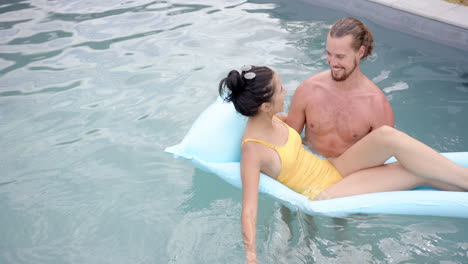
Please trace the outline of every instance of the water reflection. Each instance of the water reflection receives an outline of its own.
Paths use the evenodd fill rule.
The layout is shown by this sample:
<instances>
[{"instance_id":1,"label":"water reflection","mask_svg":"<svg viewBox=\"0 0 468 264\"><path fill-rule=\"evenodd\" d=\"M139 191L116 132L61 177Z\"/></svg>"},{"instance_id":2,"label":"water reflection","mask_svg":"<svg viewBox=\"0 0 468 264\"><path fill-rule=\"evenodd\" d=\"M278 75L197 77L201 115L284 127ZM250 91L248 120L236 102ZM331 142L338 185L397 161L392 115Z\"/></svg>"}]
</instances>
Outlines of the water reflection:
<instances>
[{"instance_id":1,"label":"water reflection","mask_svg":"<svg viewBox=\"0 0 468 264\"><path fill-rule=\"evenodd\" d=\"M244 254L240 226L241 192L213 175L194 168L190 162L174 159L163 152L164 148L180 141L198 115L215 100L218 81L231 69L245 64L268 65L278 71L290 93L286 97L289 103L293 91L303 79L327 68L324 58L324 44L326 33L332 22L348 14L311 6L303 1L205 1L201 4L194 1L28 1L0 2L0 146L0 210L0 263L242 263ZM467 221L441 218L384 216L339 219L308 216L291 211L265 196L260 196L257 239L260 259L265 263L315 263L464 262L467 258ZM363 65L363 71L388 93L397 118L397 126L442 151L466 151L468 144L466 60L459 52L396 32L389 31L371 23L376 35L376 55Z\"/></svg>"}]
</instances>

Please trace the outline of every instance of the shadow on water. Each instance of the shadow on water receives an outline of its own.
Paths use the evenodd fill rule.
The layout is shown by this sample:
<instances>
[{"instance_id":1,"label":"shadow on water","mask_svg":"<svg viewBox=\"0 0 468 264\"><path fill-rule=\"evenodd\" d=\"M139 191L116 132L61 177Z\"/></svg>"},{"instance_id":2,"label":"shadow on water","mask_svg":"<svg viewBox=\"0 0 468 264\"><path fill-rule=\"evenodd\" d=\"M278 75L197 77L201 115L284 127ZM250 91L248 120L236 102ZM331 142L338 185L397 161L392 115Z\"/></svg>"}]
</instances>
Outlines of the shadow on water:
<instances>
[{"instance_id":1,"label":"shadow on water","mask_svg":"<svg viewBox=\"0 0 468 264\"><path fill-rule=\"evenodd\" d=\"M335 218L307 215L300 212L296 213L282 206L279 211L280 215L275 223L275 232L280 234L271 238L265 251L270 252L265 258L270 261L278 260L280 264L286 260L290 263L348 263L363 263L359 261L378 263L403 263L407 261L413 263L435 263L449 259L455 263L463 263L467 256L467 246L459 242L468 235L466 228L467 221L463 219L438 217L420 217L389 215L353 215L342 218ZM285 247L290 249L286 252L279 252ZM287 228L280 228L283 224ZM281 241L287 239L286 243Z\"/></svg>"},{"instance_id":2,"label":"shadow on water","mask_svg":"<svg viewBox=\"0 0 468 264\"><path fill-rule=\"evenodd\" d=\"M464 80L463 81L461 84L465 87L468 87L468 71L464 71L466 72L460 72L459 75L460 78Z\"/></svg>"},{"instance_id":3,"label":"shadow on water","mask_svg":"<svg viewBox=\"0 0 468 264\"><path fill-rule=\"evenodd\" d=\"M340 218L336 217L327 217L307 215L301 212L294 212L284 206L280 206L280 211L281 219L287 226L292 235L289 241L289 246L293 247L298 245L301 240L306 242L310 246L311 239L320 235L325 231L328 236L332 236L337 241L342 241L351 239L351 235L347 232L350 222L377 219L379 218L375 216L353 216Z\"/></svg>"},{"instance_id":4,"label":"shadow on water","mask_svg":"<svg viewBox=\"0 0 468 264\"><path fill-rule=\"evenodd\" d=\"M192 186L184 192L187 198L181 205L182 209L187 212L200 210L210 208L213 202L219 200L228 200L230 199L240 201L241 197L241 191L237 188L233 187L217 176L213 174L205 172L197 168L194 171L192 178Z\"/></svg>"}]
</instances>

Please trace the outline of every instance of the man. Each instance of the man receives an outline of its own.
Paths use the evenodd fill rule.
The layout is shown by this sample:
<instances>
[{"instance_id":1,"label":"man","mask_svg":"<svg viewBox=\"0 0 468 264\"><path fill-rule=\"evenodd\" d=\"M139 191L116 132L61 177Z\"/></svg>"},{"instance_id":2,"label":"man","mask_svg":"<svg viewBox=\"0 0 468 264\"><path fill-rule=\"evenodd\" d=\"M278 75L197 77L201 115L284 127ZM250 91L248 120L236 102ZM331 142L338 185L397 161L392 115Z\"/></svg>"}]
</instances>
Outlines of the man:
<instances>
[{"instance_id":1,"label":"man","mask_svg":"<svg viewBox=\"0 0 468 264\"><path fill-rule=\"evenodd\" d=\"M326 45L327 61L330 66L329 70L319 73L305 80L295 91L285 122L300 133L301 133L305 125L305 138L304 143L313 151L326 157L334 157L338 156L363 137L373 130L383 125L394 126L394 116L390 104L381 90L360 71L360 62L372 53L373 45L373 39L371 31L360 21L354 18L345 18L336 22L328 33Z\"/></svg>"}]
</instances>

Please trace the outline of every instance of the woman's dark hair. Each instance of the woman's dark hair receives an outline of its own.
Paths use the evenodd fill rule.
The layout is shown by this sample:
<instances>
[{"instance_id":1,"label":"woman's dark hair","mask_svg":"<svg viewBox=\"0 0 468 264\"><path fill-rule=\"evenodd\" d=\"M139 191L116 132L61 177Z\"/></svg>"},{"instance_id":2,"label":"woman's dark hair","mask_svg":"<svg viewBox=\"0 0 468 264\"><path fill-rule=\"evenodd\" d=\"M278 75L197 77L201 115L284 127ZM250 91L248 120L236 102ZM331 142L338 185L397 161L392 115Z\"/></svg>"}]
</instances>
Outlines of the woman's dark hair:
<instances>
[{"instance_id":1,"label":"woman's dark hair","mask_svg":"<svg viewBox=\"0 0 468 264\"><path fill-rule=\"evenodd\" d=\"M221 97L223 97L226 102L233 102L236 111L245 116L252 116L256 115L261 104L266 102L270 102L274 92L272 79L274 72L267 67L259 66L247 66L247 70L245 70L240 73L236 70L230 71L227 77L221 80L219 87L219 93Z\"/></svg>"}]
</instances>

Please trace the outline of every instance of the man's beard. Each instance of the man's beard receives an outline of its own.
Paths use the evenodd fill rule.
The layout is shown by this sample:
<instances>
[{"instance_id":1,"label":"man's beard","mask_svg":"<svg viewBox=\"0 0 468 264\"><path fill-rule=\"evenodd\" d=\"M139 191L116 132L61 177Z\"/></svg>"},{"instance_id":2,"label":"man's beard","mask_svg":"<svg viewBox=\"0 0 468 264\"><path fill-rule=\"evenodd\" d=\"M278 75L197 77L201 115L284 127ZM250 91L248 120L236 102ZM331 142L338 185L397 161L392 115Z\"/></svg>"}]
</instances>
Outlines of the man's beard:
<instances>
[{"instance_id":1,"label":"man's beard","mask_svg":"<svg viewBox=\"0 0 468 264\"><path fill-rule=\"evenodd\" d=\"M357 62L355 61L354 60L354 65L350 72L348 73L344 72L344 74L340 77L335 77L333 73L333 69L331 69L331 75L333 80L335 81L342 82L340 81L345 81L354 71L357 66Z\"/></svg>"}]
</instances>

